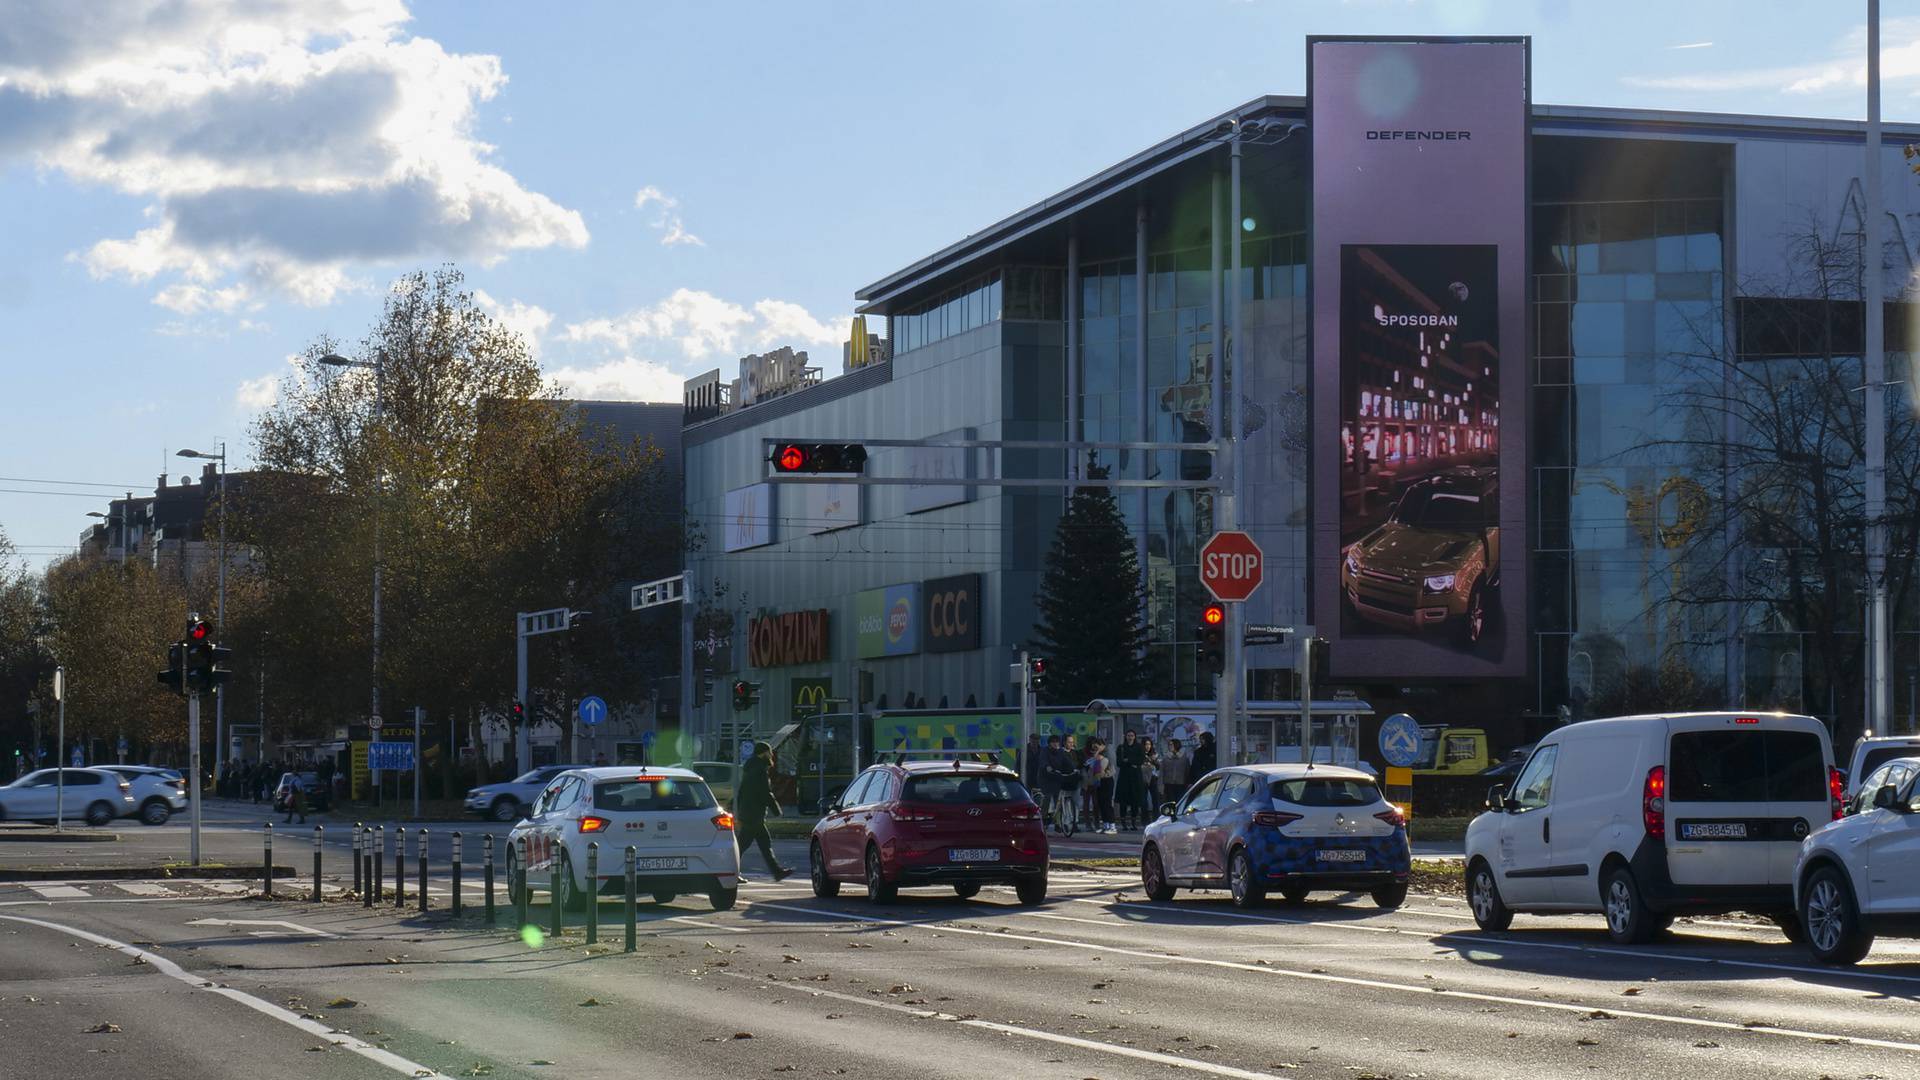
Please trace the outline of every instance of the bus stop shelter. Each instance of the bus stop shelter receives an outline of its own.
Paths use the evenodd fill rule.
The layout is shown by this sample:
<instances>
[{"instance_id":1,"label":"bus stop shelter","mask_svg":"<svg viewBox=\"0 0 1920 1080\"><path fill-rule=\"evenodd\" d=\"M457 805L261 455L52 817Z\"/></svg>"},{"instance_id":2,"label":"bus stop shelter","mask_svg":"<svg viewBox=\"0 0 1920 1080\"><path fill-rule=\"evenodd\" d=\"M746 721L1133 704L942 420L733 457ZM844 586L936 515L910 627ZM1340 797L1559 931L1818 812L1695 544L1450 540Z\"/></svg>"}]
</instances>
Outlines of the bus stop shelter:
<instances>
[{"instance_id":1,"label":"bus stop shelter","mask_svg":"<svg viewBox=\"0 0 1920 1080\"><path fill-rule=\"evenodd\" d=\"M1311 739L1302 740L1302 708L1298 701L1251 701L1244 703L1248 746L1219 746L1219 764L1307 761L1307 745L1313 762L1371 769L1360 757L1360 719L1375 714L1368 702L1344 698L1313 701ZM1102 721L1102 736L1116 740L1128 726L1155 740L1163 751L1171 739L1178 739L1190 750L1201 732L1214 732L1217 706L1213 700L1095 699L1085 709Z\"/></svg>"}]
</instances>

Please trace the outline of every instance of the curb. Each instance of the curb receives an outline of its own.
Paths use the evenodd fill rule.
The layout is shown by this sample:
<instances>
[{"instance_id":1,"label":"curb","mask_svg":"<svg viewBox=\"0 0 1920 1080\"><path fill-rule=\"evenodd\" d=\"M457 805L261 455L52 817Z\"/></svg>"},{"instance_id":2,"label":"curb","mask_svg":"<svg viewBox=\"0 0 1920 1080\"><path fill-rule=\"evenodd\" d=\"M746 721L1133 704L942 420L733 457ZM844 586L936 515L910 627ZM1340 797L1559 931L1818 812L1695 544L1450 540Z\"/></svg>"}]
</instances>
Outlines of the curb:
<instances>
[{"instance_id":1,"label":"curb","mask_svg":"<svg viewBox=\"0 0 1920 1080\"><path fill-rule=\"evenodd\" d=\"M260 867L234 866L213 867L169 866L139 866L135 867L29 867L0 869L0 882L40 881L152 879L259 879L264 877L264 869ZM277 865L272 869L276 882L288 880L296 873L291 867Z\"/></svg>"},{"instance_id":2,"label":"curb","mask_svg":"<svg viewBox=\"0 0 1920 1080\"><path fill-rule=\"evenodd\" d=\"M93 831L83 832L56 832L49 828L33 829L9 829L0 829L0 842L74 842L83 843L116 842L121 838L118 833Z\"/></svg>"}]
</instances>

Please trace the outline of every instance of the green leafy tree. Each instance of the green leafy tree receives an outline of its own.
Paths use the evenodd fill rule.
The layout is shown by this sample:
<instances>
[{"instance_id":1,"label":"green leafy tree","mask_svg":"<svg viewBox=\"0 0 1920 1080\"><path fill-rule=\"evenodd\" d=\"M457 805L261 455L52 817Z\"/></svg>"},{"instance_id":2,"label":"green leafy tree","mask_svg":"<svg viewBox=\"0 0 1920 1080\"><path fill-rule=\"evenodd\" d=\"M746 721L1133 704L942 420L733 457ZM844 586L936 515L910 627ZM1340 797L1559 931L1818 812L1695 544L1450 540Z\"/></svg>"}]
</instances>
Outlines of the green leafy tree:
<instances>
[{"instance_id":1,"label":"green leafy tree","mask_svg":"<svg viewBox=\"0 0 1920 1080\"><path fill-rule=\"evenodd\" d=\"M1036 647L1052 661L1043 697L1048 701L1081 704L1099 697L1136 697L1147 683L1149 672L1145 657L1148 640L1136 547L1110 488L1075 488L1058 523L1048 555L1038 601L1040 620L1034 630ZM1104 478L1105 470L1090 466L1089 477Z\"/></svg>"},{"instance_id":2,"label":"green leafy tree","mask_svg":"<svg viewBox=\"0 0 1920 1080\"><path fill-rule=\"evenodd\" d=\"M52 663L45 649L45 616L40 590L2 528L0 532L0 750L7 758L0 761L0 782L12 780L12 749L27 749L31 740L32 726L28 708Z\"/></svg>"}]
</instances>

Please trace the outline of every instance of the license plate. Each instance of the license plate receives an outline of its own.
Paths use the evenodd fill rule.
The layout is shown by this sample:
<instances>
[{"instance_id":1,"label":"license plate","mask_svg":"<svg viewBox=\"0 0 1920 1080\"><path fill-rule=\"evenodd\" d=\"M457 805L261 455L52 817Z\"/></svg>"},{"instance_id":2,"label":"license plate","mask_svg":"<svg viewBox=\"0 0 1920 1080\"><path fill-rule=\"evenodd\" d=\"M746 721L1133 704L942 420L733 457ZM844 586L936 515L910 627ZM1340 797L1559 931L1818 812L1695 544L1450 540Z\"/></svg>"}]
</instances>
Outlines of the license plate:
<instances>
[{"instance_id":1,"label":"license plate","mask_svg":"<svg viewBox=\"0 0 1920 1080\"><path fill-rule=\"evenodd\" d=\"M1682 840L1707 839L1746 839L1748 835L1747 824L1737 822L1735 823L1683 823L1680 827L1680 836Z\"/></svg>"},{"instance_id":2,"label":"license plate","mask_svg":"<svg viewBox=\"0 0 1920 1080\"><path fill-rule=\"evenodd\" d=\"M996 862L1000 860L1001 852L996 848L975 848L971 849L953 848L949 850L949 862L963 863L968 862Z\"/></svg>"},{"instance_id":3,"label":"license plate","mask_svg":"<svg viewBox=\"0 0 1920 1080\"><path fill-rule=\"evenodd\" d=\"M1365 850L1351 849L1324 849L1316 852L1316 860L1323 862L1365 862L1366 854Z\"/></svg>"},{"instance_id":4,"label":"license plate","mask_svg":"<svg viewBox=\"0 0 1920 1080\"><path fill-rule=\"evenodd\" d=\"M683 870L687 868L687 859L683 857L645 857L636 859L635 864L637 870Z\"/></svg>"}]
</instances>

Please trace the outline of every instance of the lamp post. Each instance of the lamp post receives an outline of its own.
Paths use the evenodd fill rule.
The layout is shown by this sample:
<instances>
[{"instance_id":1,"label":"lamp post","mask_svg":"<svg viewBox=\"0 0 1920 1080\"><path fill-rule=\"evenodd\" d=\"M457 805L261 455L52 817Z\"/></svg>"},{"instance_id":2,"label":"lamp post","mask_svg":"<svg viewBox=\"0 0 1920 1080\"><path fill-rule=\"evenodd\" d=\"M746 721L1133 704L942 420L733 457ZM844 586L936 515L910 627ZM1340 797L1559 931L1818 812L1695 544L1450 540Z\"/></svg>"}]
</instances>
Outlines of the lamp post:
<instances>
[{"instance_id":1,"label":"lamp post","mask_svg":"<svg viewBox=\"0 0 1920 1080\"><path fill-rule=\"evenodd\" d=\"M187 449L178 450L175 455L183 458L219 460L219 492L220 508L219 533L218 590L216 617L216 636L224 641L224 604L226 592L227 548L226 528L227 516L226 486L227 456L224 440L218 453L210 453ZM226 739L224 729L224 686L215 686L216 715L215 775L219 775L226 757Z\"/></svg>"},{"instance_id":2,"label":"lamp post","mask_svg":"<svg viewBox=\"0 0 1920 1080\"><path fill-rule=\"evenodd\" d=\"M371 656L372 678L370 717L378 717L380 713L381 583L382 579L381 515L384 491L384 472L376 463L375 474L374 543ZM319 362L326 366L369 369L374 372L376 396L374 410L374 425L377 430L383 420L384 373L385 351L380 350L373 361L353 360L331 353L321 357Z\"/></svg>"}]
</instances>

